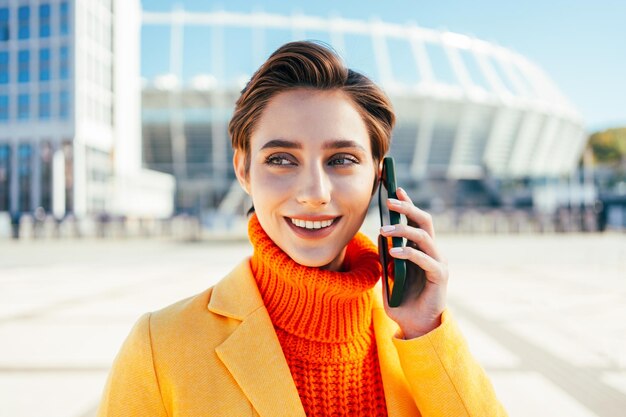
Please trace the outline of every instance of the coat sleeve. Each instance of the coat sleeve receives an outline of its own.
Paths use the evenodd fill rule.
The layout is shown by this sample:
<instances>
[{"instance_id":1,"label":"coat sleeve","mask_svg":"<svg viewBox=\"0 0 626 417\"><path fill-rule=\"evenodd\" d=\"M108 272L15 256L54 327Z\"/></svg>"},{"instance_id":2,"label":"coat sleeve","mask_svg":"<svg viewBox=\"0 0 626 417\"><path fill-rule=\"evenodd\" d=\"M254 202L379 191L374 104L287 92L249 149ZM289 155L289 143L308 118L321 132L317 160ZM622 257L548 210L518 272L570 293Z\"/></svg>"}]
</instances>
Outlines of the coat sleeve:
<instances>
[{"instance_id":1,"label":"coat sleeve","mask_svg":"<svg viewBox=\"0 0 626 417\"><path fill-rule=\"evenodd\" d=\"M414 339L406 340L394 337L393 342L399 355L401 366L413 397L423 417L506 417L507 413L496 397L493 387L483 369L470 352L466 342L447 309L442 316L442 322L440 326L427 334Z\"/></svg>"},{"instance_id":2,"label":"coat sleeve","mask_svg":"<svg viewBox=\"0 0 626 417\"><path fill-rule=\"evenodd\" d=\"M150 313L142 316L135 325L122 346L111 368L98 411L97 417L125 417L129 416L138 417L167 417L167 413L162 399L153 359L150 329Z\"/></svg>"}]
</instances>

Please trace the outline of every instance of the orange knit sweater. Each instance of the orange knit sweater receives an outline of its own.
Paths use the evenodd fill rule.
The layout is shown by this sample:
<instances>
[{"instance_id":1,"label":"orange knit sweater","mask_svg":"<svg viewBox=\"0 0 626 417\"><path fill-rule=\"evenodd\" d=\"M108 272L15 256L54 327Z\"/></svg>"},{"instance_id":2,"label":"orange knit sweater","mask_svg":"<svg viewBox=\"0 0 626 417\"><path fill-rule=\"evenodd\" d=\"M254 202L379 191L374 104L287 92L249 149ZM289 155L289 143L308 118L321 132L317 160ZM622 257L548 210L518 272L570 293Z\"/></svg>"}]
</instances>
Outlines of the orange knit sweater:
<instances>
[{"instance_id":1,"label":"orange knit sweater","mask_svg":"<svg viewBox=\"0 0 626 417\"><path fill-rule=\"evenodd\" d=\"M342 270L347 272L335 272L304 266L295 262L272 241L262 228L254 214L249 221L249 236L254 248L251 267L264 302L273 323L303 405L306 415L314 416L387 416L386 407L371 317L372 290L380 275L380 266L376 248L368 238L359 233L348 244Z\"/></svg>"}]
</instances>

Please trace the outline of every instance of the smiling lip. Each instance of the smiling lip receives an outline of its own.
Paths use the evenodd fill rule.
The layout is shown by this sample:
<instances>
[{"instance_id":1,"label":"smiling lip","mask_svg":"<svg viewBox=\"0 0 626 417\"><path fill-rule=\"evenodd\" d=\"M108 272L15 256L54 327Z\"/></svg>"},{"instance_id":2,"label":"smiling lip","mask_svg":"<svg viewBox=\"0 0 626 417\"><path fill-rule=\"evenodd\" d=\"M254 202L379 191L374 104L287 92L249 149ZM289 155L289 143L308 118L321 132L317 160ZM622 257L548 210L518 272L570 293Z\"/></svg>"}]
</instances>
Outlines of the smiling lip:
<instances>
[{"instance_id":1,"label":"smiling lip","mask_svg":"<svg viewBox=\"0 0 626 417\"><path fill-rule=\"evenodd\" d=\"M287 224L294 232L298 236L304 239L320 239L326 237L332 233L336 226L341 220L341 216L337 217L327 216L294 216L293 218L301 220L312 221L317 221L330 220L334 219L333 223L329 226L324 228L316 229L307 229L299 227L292 223L291 218L285 216L284 218Z\"/></svg>"}]
</instances>

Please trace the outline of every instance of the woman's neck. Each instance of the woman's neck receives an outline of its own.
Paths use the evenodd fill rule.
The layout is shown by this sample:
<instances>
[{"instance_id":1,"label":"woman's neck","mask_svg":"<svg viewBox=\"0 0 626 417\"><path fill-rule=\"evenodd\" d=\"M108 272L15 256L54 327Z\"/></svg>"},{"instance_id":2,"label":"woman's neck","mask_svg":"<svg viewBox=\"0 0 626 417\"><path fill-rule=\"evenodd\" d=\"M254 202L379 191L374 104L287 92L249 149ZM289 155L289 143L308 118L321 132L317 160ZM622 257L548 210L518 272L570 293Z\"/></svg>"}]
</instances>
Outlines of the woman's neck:
<instances>
[{"instance_id":1,"label":"woman's neck","mask_svg":"<svg viewBox=\"0 0 626 417\"><path fill-rule=\"evenodd\" d=\"M327 342L342 342L351 340L369 329L371 318L372 289L381 274L376 248L368 238L358 232L345 248L343 261L340 265L340 272L320 268L303 266L295 262L272 241L262 228L254 214L249 221L249 235L254 248L254 253L251 259L251 267L267 309L275 326L300 337L311 340Z\"/></svg>"}]
</instances>

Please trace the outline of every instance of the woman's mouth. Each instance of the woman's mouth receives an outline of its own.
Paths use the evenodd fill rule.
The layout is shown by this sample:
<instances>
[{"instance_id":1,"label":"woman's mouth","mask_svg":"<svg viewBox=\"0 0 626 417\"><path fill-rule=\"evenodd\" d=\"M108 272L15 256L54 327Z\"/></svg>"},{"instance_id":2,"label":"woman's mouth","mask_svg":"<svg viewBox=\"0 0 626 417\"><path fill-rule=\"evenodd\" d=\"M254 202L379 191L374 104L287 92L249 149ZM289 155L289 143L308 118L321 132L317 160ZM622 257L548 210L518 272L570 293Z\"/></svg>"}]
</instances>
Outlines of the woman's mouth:
<instances>
[{"instance_id":1,"label":"woman's mouth","mask_svg":"<svg viewBox=\"0 0 626 417\"><path fill-rule=\"evenodd\" d=\"M307 239L319 239L328 236L335 229L337 224L340 220L342 216L321 220L308 220L295 218L285 217L285 220L289 226L299 237Z\"/></svg>"},{"instance_id":2,"label":"woman's mouth","mask_svg":"<svg viewBox=\"0 0 626 417\"><path fill-rule=\"evenodd\" d=\"M299 227L309 229L317 229L324 228L329 226L333 223L335 219L326 220L318 221L310 221L291 218L292 223Z\"/></svg>"}]
</instances>

